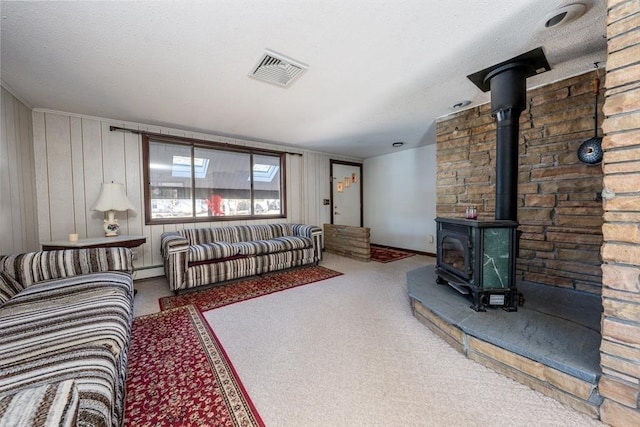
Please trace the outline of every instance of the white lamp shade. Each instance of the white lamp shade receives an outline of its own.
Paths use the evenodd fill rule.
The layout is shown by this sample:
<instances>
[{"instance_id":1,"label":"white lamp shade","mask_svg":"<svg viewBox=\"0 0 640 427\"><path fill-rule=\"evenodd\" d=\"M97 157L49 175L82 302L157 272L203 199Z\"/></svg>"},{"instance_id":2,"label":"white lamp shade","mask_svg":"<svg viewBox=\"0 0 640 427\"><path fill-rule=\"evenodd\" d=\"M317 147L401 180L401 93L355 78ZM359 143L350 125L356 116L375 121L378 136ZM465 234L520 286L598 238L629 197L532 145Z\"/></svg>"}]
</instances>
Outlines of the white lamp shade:
<instances>
[{"instance_id":1,"label":"white lamp shade","mask_svg":"<svg viewBox=\"0 0 640 427\"><path fill-rule=\"evenodd\" d=\"M123 184L115 183L103 183L101 187L101 191L97 200L94 204L91 210L104 212L107 211L123 211L130 210L135 211L135 208L126 196Z\"/></svg>"}]
</instances>

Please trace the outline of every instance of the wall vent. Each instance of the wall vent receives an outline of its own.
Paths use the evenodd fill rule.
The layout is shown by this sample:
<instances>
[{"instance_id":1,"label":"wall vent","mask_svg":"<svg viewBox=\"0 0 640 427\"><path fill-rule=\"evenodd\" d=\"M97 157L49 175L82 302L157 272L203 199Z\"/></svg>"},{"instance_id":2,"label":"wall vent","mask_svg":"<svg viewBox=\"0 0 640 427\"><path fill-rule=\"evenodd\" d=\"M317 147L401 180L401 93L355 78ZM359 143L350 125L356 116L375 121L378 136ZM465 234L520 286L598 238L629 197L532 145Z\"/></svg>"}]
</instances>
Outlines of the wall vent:
<instances>
[{"instance_id":1,"label":"wall vent","mask_svg":"<svg viewBox=\"0 0 640 427\"><path fill-rule=\"evenodd\" d=\"M249 76L263 81L283 87L287 87L299 76L307 70L308 66L285 56L266 49L265 52L256 65L252 69Z\"/></svg>"}]
</instances>

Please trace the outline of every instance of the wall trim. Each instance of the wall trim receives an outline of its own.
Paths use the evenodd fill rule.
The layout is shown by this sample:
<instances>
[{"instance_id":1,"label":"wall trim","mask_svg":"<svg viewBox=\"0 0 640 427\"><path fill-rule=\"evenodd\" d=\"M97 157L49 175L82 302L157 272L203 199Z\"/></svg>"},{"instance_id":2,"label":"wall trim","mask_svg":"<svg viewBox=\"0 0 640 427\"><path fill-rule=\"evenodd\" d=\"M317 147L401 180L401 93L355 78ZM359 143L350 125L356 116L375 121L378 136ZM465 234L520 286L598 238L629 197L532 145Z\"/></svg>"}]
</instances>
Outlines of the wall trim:
<instances>
[{"instance_id":1,"label":"wall trim","mask_svg":"<svg viewBox=\"0 0 640 427\"><path fill-rule=\"evenodd\" d=\"M163 276L165 275L163 266L151 266L149 267L135 268L133 275L134 280L138 280L157 277Z\"/></svg>"}]
</instances>

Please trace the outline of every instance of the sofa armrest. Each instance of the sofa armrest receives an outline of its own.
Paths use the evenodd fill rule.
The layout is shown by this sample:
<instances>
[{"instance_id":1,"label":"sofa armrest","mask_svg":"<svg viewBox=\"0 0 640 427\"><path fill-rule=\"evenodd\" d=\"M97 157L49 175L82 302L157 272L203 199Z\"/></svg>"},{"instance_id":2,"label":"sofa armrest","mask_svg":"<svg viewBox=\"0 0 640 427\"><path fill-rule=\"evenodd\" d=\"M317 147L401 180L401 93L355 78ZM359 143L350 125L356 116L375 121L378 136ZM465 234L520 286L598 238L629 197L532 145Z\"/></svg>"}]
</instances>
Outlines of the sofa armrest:
<instances>
[{"instance_id":1,"label":"sofa armrest","mask_svg":"<svg viewBox=\"0 0 640 427\"><path fill-rule=\"evenodd\" d=\"M161 253L163 257L165 273L170 289L174 291L181 289L184 282L185 273L188 268L188 253L190 245L188 240L183 236L176 232L166 232L161 234Z\"/></svg>"},{"instance_id":2,"label":"sofa armrest","mask_svg":"<svg viewBox=\"0 0 640 427\"><path fill-rule=\"evenodd\" d=\"M292 227L293 235L298 236L311 238L313 242L314 248L314 256L317 262L318 261L322 260L323 232L322 228L313 225L301 224L292 224L291 227Z\"/></svg>"},{"instance_id":3,"label":"sofa armrest","mask_svg":"<svg viewBox=\"0 0 640 427\"><path fill-rule=\"evenodd\" d=\"M312 232L312 237L314 244L314 252L318 262L322 260L322 251L324 243L323 242L323 231L320 227L316 227Z\"/></svg>"},{"instance_id":4,"label":"sofa armrest","mask_svg":"<svg viewBox=\"0 0 640 427\"><path fill-rule=\"evenodd\" d=\"M188 251L190 244L188 240L183 236L176 232L165 232L161 234L161 253L164 258L167 258L170 254L184 251Z\"/></svg>"},{"instance_id":5,"label":"sofa armrest","mask_svg":"<svg viewBox=\"0 0 640 427\"><path fill-rule=\"evenodd\" d=\"M0 425L27 426L38 427L55 426L62 427L67 426L71 427L77 424L79 405L79 394L74 380L64 380L64 381L36 386L18 391L0 397Z\"/></svg>"},{"instance_id":6,"label":"sofa armrest","mask_svg":"<svg viewBox=\"0 0 640 427\"><path fill-rule=\"evenodd\" d=\"M91 273L111 271L133 272L133 255L130 249L119 247L74 249L65 250L39 251L0 257L0 270L4 270L26 288L31 285L39 282Z\"/></svg>"},{"instance_id":7,"label":"sofa armrest","mask_svg":"<svg viewBox=\"0 0 640 427\"><path fill-rule=\"evenodd\" d=\"M73 380L66 380L60 382L31 387L17 392L0 397L0 425L27 426L54 426L58 427L73 426L77 425L79 404L78 390Z\"/></svg>"}]
</instances>

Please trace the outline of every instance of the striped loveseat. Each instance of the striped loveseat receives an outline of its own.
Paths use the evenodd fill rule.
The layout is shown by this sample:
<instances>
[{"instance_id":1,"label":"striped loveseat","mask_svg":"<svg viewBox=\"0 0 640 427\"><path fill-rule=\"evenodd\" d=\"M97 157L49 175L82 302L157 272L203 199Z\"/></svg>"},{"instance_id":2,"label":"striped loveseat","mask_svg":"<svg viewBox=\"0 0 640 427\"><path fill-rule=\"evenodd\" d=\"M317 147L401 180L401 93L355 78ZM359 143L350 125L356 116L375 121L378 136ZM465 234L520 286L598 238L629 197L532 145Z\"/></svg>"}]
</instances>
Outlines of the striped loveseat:
<instances>
[{"instance_id":1,"label":"striped loveseat","mask_svg":"<svg viewBox=\"0 0 640 427\"><path fill-rule=\"evenodd\" d=\"M317 263L321 258L321 247L322 229L315 226L300 224L283 224L276 224L216 227L199 229L185 229L174 232L164 232L161 237L161 249L164 261L165 274L169 282L170 289L176 292L185 289L307 264Z\"/></svg>"},{"instance_id":2,"label":"striped loveseat","mask_svg":"<svg viewBox=\"0 0 640 427\"><path fill-rule=\"evenodd\" d=\"M59 426L73 425L88 426L120 426L123 420L124 386L133 309L132 254L128 248L105 248L35 252L0 257L0 425Z\"/></svg>"}]
</instances>

